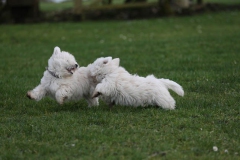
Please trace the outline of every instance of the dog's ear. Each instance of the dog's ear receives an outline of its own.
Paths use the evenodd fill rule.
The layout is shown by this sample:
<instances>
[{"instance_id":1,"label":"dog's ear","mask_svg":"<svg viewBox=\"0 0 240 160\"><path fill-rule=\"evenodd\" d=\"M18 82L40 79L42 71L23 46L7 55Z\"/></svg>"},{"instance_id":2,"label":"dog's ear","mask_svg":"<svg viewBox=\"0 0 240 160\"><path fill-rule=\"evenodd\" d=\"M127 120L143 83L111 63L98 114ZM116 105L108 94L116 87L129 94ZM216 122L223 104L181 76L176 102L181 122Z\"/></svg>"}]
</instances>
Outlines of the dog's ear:
<instances>
[{"instance_id":1,"label":"dog's ear","mask_svg":"<svg viewBox=\"0 0 240 160\"><path fill-rule=\"evenodd\" d=\"M112 59L112 57L106 57L105 59L104 57L103 64L108 64Z\"/></svg>"},{"instance_id":2,"label":"dog's ear","mask_svg":"<svg viewBox=\"0 0 240 160\"><path fill-rule=\"evenodd\" d=\"M120 63L120 59L118 58L114 58L116 59L113 59L111 63L116 66L119 66Z\"/></svg>"},{"instance_id":3,"label":"dog's ear","mask_svg":"<svg viewBox=\"0 0 240 160\"><path fill-rule=\"evenodd\" d=\"M108 63L108 59L104 59L103 62L103 64L107 64Z\"/></svg>"},{"instance_id":4,"label":"dog's ear","mask_svg":"<svg viewBox=\"0 0 240 160\"><path fill-rule=\"evenodd\" d=\"M53 54L56 55L62 51L60 49L57 45L54 49L54 50Z\"/></svg>"}]
</instances>

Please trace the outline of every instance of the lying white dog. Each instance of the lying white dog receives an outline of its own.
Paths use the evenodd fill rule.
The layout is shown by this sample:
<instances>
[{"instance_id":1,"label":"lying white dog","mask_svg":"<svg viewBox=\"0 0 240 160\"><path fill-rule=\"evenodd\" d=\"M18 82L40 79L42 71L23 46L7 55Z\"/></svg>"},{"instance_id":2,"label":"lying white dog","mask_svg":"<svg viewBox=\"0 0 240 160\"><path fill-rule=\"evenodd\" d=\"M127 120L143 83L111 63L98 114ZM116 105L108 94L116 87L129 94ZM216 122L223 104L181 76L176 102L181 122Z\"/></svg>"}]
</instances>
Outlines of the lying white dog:
<instances>
[{"instance_id":1,"label":"lying white dog","mask_svg":"<svg viewBox=\"0 0 240 160\"><path fill-rule=\"evenodd\" d=\"M79 68L74 56L67 52L61 51L59 47L55 47L54 52L48 61L48 66L45 71L40 83L37 87L32 90L27 92L27 96L31 99L33 99L37 101L41 100L44 96L49 96L55 99L59 104L63 104L65 101L72 100L78 100L82 98L86 99L89 107L98 105L98 98L92 98L93 91L96 85L90 75L89 67L81 67Z\"/></svg>"},{"instance_id":2,"label":"lying white dog","mask_svg":"<svg viewBox=\"0 0 240 160\"><path fill-rule=\"evenodd\" d=\"M98 58L92 65L90 70L93 77L95 77L98 84L95 89L93 96L93 98L101 95L101 97L110 107L115 104L117 105L132 106L142 106L155 105L160 106L165 109L175 109L175 101L168 91L170 89L176 92L179 96L184 96L184 91L180 85L170 80L166 79L158 79L151 75L144 77L140 77L137 75L132 75L125 70L124 68L119 66L119 62L120 62L119 58L113 59L109 57L104 58Z\"/></svg>"}]
</instances>

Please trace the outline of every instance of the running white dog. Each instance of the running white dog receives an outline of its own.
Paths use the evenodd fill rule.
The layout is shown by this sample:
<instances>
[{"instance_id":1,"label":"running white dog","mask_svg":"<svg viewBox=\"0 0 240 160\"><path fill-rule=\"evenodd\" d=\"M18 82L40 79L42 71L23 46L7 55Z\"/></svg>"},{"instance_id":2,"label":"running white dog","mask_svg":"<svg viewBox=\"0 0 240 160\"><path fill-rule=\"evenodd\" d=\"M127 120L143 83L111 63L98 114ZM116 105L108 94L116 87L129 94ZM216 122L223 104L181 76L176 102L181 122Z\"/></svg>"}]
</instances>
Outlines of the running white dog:
<instances>
[{"instance_id":1,"label":"running white dog","mask_svg":"<svg viewBox=\"0 0 240 160\"><path fill-rule=\"evenodd\" d=\"M78 100L84 97L88 103L89 107L98 105L98 98L92 98L93 91L96 85L90 75L89 67L81 67L79 68L74 56L67 52L61 51L59 47L55 47L54 52L48 61L48 66L45 71L40 83L37 87L32 90L27 92L27 96L31 99L38 101L42 99L43 97L48 96L55 99L59 104L63 104L65 101L72 100Z\"/></svg>"},{"instance_id":2,"label":"running white dog","mask_svg":"<svg viewBox=\"0 0 240 160\"><path fill-rule=\"evenodd\" d=\"M168 91L169 88L181 96L184 96L184 91L180 85L170 80L166 79L158 79L151 75L144 77L140 77L137 75L132 75L123 68L119 66L119 62L120 62L119 58L113 59L110 56L105 58L98 58L92 65L90 70L93 77L95 77L98 84L95 89L93 96L93 98L101 95L101 97L110 107L115 104L117 105L132 106L142 106L155 105L160 106L165 109L175 109L175 101Z\"/></svg>"}]
</instances>

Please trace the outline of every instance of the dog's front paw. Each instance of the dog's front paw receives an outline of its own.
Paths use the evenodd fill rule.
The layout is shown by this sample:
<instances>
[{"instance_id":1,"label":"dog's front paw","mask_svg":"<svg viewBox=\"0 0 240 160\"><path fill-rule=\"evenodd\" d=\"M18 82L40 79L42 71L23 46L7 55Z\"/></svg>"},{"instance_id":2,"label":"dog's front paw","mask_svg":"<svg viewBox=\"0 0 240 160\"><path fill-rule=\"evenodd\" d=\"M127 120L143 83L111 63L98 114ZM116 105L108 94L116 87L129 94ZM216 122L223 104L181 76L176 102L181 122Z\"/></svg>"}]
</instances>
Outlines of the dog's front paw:
<instances>
[{"instance_id":1,"label":"dog's front paw","mask_svg":"<svg viewBox=\"0 0 240 160\"><path fill-rule=\"evenodd\" d=\"M58 104L63 105L66 100L67 102L68 97L66 96L62 97L59 97L56 99L58 103Z\"/></svg>"},{"instance_id":2,"label":"dog's front paw","mask_svg":"<svg viewBox=\"0 0 240 160\"><path fill-rule=\"evenodd\" d=\"M99 92L94 92L93 96L91 97L94 98L95 98L101 95L103 93Z\"/></svg>"},{"instance_id":3,"label":"dog's front paw","mask_svg":"<svg viewBox=\"0 0 240 160\"><path fill-rule=\"evenodd\" d=\"M32 97L31 92L32 91L28 91L26 95L29 99L35 100L36 99Z\"/></svg>"}]
</instances>

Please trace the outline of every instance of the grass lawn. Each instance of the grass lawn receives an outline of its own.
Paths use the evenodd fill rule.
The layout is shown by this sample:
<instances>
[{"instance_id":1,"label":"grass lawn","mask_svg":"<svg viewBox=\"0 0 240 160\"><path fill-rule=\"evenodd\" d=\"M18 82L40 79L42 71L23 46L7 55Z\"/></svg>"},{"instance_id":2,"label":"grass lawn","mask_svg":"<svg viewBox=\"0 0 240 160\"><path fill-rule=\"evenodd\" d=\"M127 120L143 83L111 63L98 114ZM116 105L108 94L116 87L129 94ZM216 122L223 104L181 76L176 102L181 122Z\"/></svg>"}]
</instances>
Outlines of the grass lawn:
<instances>
[{"instance_id":1,"label":"grass lawn","mask_svg":"<svg viewBox=\"0 0 240 160\"><path fill-rule=\"evenodd\" d=\"M39 4L40 10L44 12L51 11L55 11L62 10L66 9L73 8L74 4L75 3L71 1L67 1L65 2L60 3L44 2L40 2Z\"/></svg>"},{"instance_id":2,"label":"grass lawn","mask_svg":"<svg viewBox=\"0 0 240 160\"><path fill-rule=\"evenodd\" d=\"M53 23L14 25L0 25L0 117L0 159L137 159L210 159L232 159L240 159L240 73L240 11L230 11L213 14L206 14L190 17L166 18L146 20L98 22L66 23ZM185 91L185 97L180 97L172 92L177 104L176 110L170 111L156 107L138 108L133 108L126 106L115 106L111 111L102 101L99 107L87 108L87 104L84 100L67 103L61 106L51 99L46 98L38 102L32 101L26 98L26 92L38 85L47 64L47 60L51 55L55 46L74 54L79 64L85 66L93 61L98 57L106 56L119 57L121 61L121 65L126 68L129 72L144 76L152 74L160 78L169 78L181 84ZM213 151L213 146L218 147L218 151Z\"/></svg>"}]
</instances>

